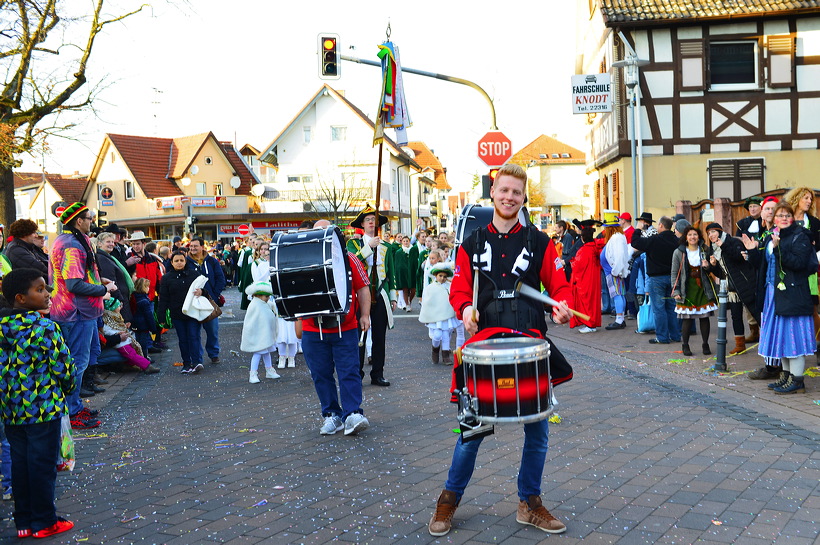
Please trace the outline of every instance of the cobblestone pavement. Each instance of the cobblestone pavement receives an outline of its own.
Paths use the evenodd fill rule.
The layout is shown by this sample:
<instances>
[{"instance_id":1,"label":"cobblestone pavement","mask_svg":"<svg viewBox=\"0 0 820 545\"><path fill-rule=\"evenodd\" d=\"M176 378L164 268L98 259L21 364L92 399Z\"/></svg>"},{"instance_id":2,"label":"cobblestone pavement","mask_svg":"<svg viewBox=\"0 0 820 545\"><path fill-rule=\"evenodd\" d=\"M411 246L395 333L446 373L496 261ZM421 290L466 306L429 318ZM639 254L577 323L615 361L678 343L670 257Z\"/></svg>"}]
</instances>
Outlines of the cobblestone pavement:
<instances>
[{"instance_id":1,"label":"cobblestone pavement","mask_svg":"<svg viewBox=\"0 0 820 545\"><path fill-rule=\"evenodd\" d=\"M148 376L134 373L114 375L107 392L90 400L104 415L101 429L77 434L78 469L58 478L58 512L77 523L74 531L50 539L54 543L122 544L129 543L207 544L298 543L479 543L513 545L538 542L600 544L810 544L818 541L820 463L817 378L808 378L809 394L779 397L741 373L760 364L753 351L730 359L730 373L715 377L704 357L683 359L673 344L656 351L645 336L626 330L580 335L561 325L549 333L575 367L575 379L556 389L562 423L551 424L550 447L543 484L543 503L569 527L565 535L551 536L516 522L516 480L523 436L519 425L501 425L482 445L475 474L456 514L450 535L433 539L425 530L436 498L443 485L456 437L455 409L448 401L450 369L430 364L426 330L412 314L398 313L396 329L388 333L387 389L364 384L364 408L372 427L357 436L319 436L320 418L316 396L301 354L296 368L280 370L283 378L248 384L248 357L231 353L240 344L241 314L221 319L222 364L208 366L200 376L180 376L172 363L177 351L159 356L162 373ZM0 541L17 542L10 516L12 504L4 501ZM236 306L238 295L231 289L228 305Z\"/></svg>"}]
</instances>

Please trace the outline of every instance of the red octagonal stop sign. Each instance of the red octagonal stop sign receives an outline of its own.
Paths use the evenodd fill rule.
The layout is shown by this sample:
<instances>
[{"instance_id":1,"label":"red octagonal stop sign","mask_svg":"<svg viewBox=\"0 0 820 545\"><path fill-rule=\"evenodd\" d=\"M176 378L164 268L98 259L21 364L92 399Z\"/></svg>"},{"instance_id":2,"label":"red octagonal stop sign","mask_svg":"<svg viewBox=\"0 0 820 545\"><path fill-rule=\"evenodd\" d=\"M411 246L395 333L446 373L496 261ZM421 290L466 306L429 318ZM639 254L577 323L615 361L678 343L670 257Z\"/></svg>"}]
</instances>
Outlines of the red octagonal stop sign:
<instances>
[{"instance_id":1,"label":"red octagonal stop sign","mask_svg":"<svg viewBox=\"0 0 820 545\"><path fill-rule=\"evenodd\" d=\"M490 167L501 166L511 157L512 153L511 141L500 131L490 131L483 136L478 142L478 157Z\"/></svg>"}]
</instances>

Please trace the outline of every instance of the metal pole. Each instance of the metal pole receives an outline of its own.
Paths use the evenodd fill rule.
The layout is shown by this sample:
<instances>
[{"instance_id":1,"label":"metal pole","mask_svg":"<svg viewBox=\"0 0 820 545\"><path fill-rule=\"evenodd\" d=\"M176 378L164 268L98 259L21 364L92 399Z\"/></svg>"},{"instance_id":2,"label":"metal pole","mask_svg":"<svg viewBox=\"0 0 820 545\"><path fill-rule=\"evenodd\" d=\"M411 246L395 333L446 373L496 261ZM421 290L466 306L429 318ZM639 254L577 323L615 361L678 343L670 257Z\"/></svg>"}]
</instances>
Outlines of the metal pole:
<instances>
[{"instance_id":1,"label":"metal pole","mask_svg":"<svg viewBox=\"0 0 820 545\"><path fill-rule=\"evenodd\" d=\"M633 203L633 209L635 214L640 214L638 206L638 191L636 165L636 126L635 103L635 89L631 88L631 95L629 103L632 129L630 136L632 177Z\"/></svg>"},{"instance_id":2,"label":"metal pole","mask_svg":"<svg viewBox=\"0 0 820 545\"><path fill-rule=\"evenodd\" d=\"M435 73L404 67L401 68L402 73L406 73L415 74L460 84L468 86L480 92L487 101L491 110L491 130L498 130L496 123L496 114L492 100L486 92L479 86L471 81L442 74ZM379 62L362 59L345 55L340 55L341 60L354 62L372 66L381 67L381 63Z\"/></svg>"},{"instance_id":3,"label":"metal pole","mask_svg":"<svg viewBox=\"0 0 820 545\"><path fill-rule=\"evenodd\" d=\"M636 72L638 76L638 81L634 89L636 104L636 115L637 121L635 126L637 145L638 167L638 181L637 185L639 189L640 199L637 201L641 208L635 208L635 213L641 213L644 209L644 183L643 160L642 137L642 130L640 88L640 67L636 65Z\"/></svg>"},{"instance_id":4,"label":"metal pole","mask_svg":"<svg viewBox=\"0 0 820 545\"><path fill-rule=\"evenodd\" d=\"M716 362L713 368L717 371L727 371L726 359L727 331L727 325L728 281L725 279L721 279L719 285L718 299L719 303L718 314L718 324Z\"/></svg>"}]
</instances>

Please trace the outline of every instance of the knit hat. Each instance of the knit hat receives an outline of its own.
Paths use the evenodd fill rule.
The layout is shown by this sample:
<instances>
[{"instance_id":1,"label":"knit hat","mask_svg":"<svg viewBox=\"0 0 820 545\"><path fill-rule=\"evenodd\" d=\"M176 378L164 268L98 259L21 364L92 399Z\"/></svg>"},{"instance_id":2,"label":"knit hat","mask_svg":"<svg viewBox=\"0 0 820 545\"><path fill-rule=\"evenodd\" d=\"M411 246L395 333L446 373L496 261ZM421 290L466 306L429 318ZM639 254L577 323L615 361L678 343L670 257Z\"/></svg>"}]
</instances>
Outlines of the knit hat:
<instances>
[{"instance_id":1,"label":"knit hat","mask_svg":"<svg viewBox=\"0 0 820 545\"><path fill-rule=\"evenodd\" d=\"M245 294L250 298L256 295L273 295L272 287L270 282L261 281L257 281L247 286L245 290Z\"/></svg>"},{"instance_id":2,"label":"knit hat","mask_svg":"<svg viewBox=\"0 0 820 545\"><path fill-rule=\"evenodd\" d=\"M60 222L64 224L68 224L82 213L88 210L87 206L81 202L74 202L65 209L59 217Z\"/></svg>"},{"instance_id":3,"label":"knit hat","mask_svg":"<svg viewBox=\"0 0 820 545\"><path fill-rule=\"evenodd\" d=\"M711 222L713 223L708 224L705 230L707 233L711 230L717 230L722 232L723 230L720 224L715 222Z\"/></svg>"},{"instance_id":4,"label":"knit hat","mask_svg":"<svg viewBox=\"0 0 820 545\"><path fill-rule=\"evenodd\" d=\"M104 300L104 306L105 310L114 311L121 307L122 305L121 301L113 297Z\"/></svg>"},{"instance_id":5,"label":"knit hat","mask_svg":"<svg viewBox=\"0 0 820 545\"><path fill-rule=\"evenodd\" d=\"M689 226L691 225L687 220L683 219L678 219L675 223L675 230L681 233Z\"/></svg>"}]
</instances>

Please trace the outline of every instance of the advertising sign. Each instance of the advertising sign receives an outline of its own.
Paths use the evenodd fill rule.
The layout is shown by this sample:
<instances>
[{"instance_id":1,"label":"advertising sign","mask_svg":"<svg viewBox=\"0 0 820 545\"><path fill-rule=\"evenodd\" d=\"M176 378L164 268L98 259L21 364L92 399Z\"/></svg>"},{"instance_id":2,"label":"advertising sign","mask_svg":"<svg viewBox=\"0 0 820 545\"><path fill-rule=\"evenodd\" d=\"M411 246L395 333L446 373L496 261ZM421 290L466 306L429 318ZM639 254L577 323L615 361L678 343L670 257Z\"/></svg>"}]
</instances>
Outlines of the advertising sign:
<instances>
[{"instance_id":1,"label":"advertising sign","mask_svg":"<svg viewBox=\"0 0 820 545\"><path fill-rule=\"evenodd\" d=\"M572 87L572 94L573 114L585 114L603 112L611 112L612 107L611 84L611 79L608 73L603 74L573 75L571 79Z\"/></svg>"}]
</instances>

